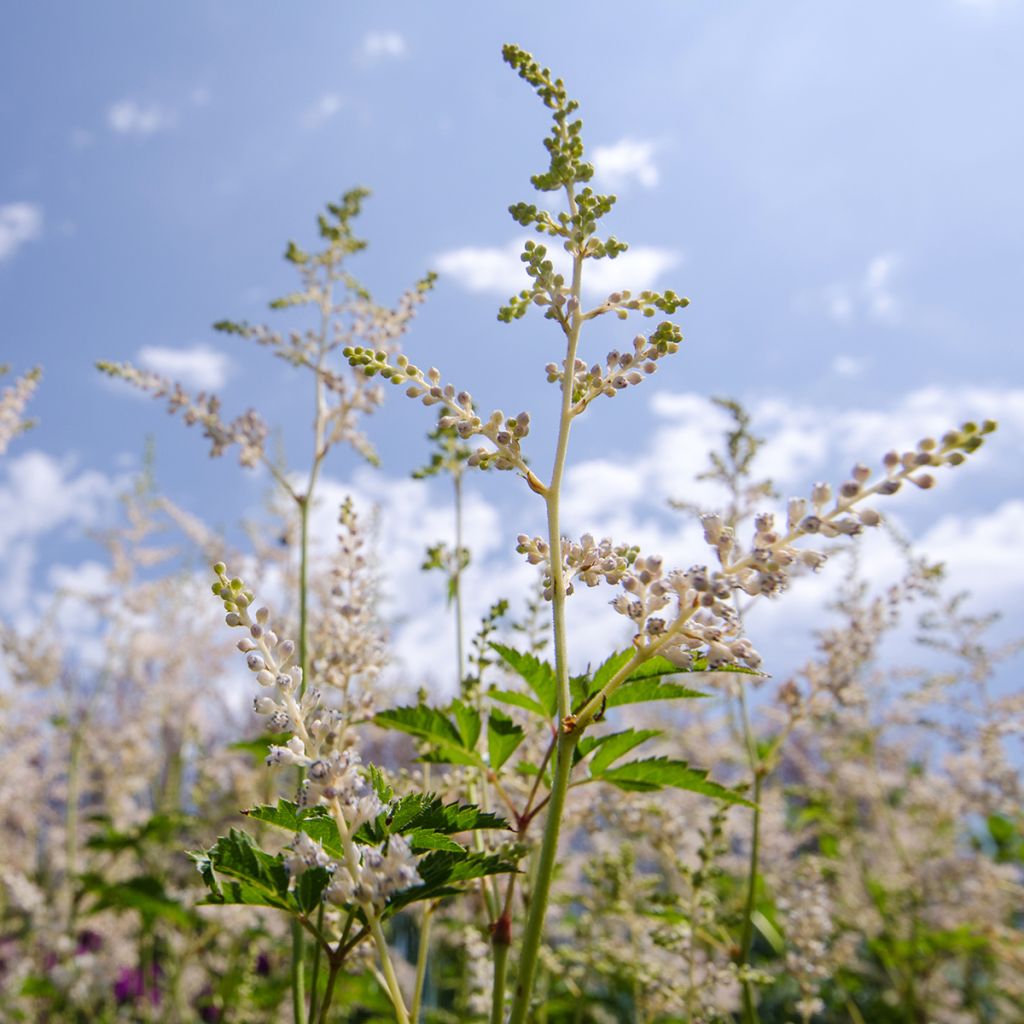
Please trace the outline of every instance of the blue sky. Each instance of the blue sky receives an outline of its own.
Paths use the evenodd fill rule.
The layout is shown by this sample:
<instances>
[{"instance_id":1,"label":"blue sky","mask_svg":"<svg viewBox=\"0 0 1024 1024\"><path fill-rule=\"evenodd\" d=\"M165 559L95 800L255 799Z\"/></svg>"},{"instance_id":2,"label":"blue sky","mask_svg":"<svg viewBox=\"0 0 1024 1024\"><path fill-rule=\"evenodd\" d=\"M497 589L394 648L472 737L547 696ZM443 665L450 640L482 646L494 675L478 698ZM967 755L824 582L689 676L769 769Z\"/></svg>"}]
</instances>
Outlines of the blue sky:
<instances>
[{"instance_id":1,"label":"blue sky","mask_svg":"<svg viewBox=\"0 0 1024 1024\"><path fill-rule=\"evenodd\" d=\"M272 423L287 424L286 442L298 459L308 418L305 392L264 354L208 329L220 318L266 319L265 303L293 285L280 254L288 238L311 243L318 208L357 183L375 191L360 225L372 248L353 268L381 300L393 298L430 266L443 276L406 342L414 361L436 365L486 407L529 408L542 437L555 394L542 381L555 339L539 317L508 326L495 322L495 308L518 285L509 202L532 197L527 178L542 167L545 111L500 60L500 44L514 40L556 69L579 100L600 179L621 197L610 226L634 251L611 270L688 295L694 303L679 316L687 341L673 365L579 426L569 528L625 531L693 561L705 556L664 509L664 499L681 494L721 424L697 395L728 394L748 402L776 446L775 476L795 494L821 476L839 479L857 456L873 463L884 450L968 416L992 415L1005 425L982 459L942 481L941 494L900 496L893 514L991 604L1024 598L1022 470L1024 391L1020 296L1024 293L1024 136L1018 128L1024 95L1024 4L1010 0L933 0L901 3L564 3L528 10L517 5L183 2L172 5L28 3L6 11L0 52L0 363L44 366L45 378L32 410L40 426L12 448L0 470L0 555L8 615L25 610L27 573L53 581L96 556L80 532L115 515L109 498L154 435L160 485L184 506L225 527L260 502L267 481L206 457L203 442L158 408L106 385L91 368L96 359L133 359L221 389L228 412L256 404ZM375 477L343 454L328 467L332 484L383 504L411 538L394 571L412 573L428 529L444 529L444 490L406 483L407 472L423 461L429 414L396 396L370 427L385 464ZM539 519L507 476L475 480L478 607L492 598L494 578L513 579L509 540ZM403 584L407 624L436 583ZM405 647L429 645L434 620L402 627ZM623 342L604 330L594 352ZM802 602L809 617L818 594L811 584ZM408 502L432 514L403 519Z\"/></svg>"}]
</instances>

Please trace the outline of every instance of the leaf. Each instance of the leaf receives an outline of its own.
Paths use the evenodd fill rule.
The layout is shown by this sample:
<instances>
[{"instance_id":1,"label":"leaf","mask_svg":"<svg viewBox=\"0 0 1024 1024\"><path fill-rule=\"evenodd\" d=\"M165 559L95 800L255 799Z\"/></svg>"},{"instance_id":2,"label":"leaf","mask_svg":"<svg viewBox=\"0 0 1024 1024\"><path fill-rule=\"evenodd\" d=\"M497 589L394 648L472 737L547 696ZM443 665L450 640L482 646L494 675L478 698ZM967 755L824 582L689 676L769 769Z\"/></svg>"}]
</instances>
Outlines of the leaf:
<instances>
[{"instance_id":1,"label":"leaf","mask_svg":"<svg viewBox=\"0 0 1024 1024\"><path fill-rule=\"evenodd\" d=\"M435 762L460 764L485 767L479 755L474 750L468 750L458 729L440 710L422 704L378 712L374 719L378 725L411 734L437 748L423 759Z\"/></svg>"},{"instance_id":2,"label":"leaf","mask_svg":"<svg viewBox=\"0 0 1024 1024\"><path fill-rule=\"evenodd\" d=\"M227 837L221 837L209 851L193 851L190 855L211 891L211 896L203 902L217 904L240 904L271 907L287 911L294 911L296 906L288 891L289 876L281 856L272 856L261 849L247 833L232 829ZM226 876L226 882L219 876Z\"/></svg>"},{"instance_id":3,"label":"leaf","mask_svg":"<svg viewBox=\"0 0 1024 1024\"><path fill-rule=\"evenodd\" d=\"M675 683L663 682L658 677L649 677L623 683L608 699L606 707L615 707L642 702L671 699L684 699L705 698L711 695Z\"/></svg>"},{"instance_id":4,"label":"leaf","mask_svg":"<svg viewBox=\"0 0 1024 1024\"><path fill-rule=\"evenodd\" d=\"M581 759L596 751L589 765L589 773L591 777L598 777L616 761L631 750L652 738L663 734L661 730L639 730L630 729L598 737L584 737L576 747Z\"/></svg>"},{"instance_id":5,"label":"leaf","mask_svg":"<svg viewBox=\"0 0 1024 1024\"><path fill-rule=\"evenodd\" d=\"M245 812L247 816L255 820L265 822L292 833L301 831L320 843L329 855L340 860L344 855L341 839L336 824L327 808L322 806L306 807L299 807L296 803L281 799L276 806L260 805Z\"/></svg>"},{"instance_id":6,"label":"leaf","mask_svg":"<svg viewBox=\"0 0 1024 1024\"><path fill-rule=\"evenodd\" d=\"M417 829L407 834L410 847L415 852L426 850L446 850L460 853L465 851L465 847L441 833L428 829Z\"/></svg>"},{"instance_id":7,"label":"leaf","mask_svg":"<svg viewBox=\"0 0 1024 1024\"><path fill-rule=\"evenodd\" d=\"M451 706L463 744L467 749L475 750L481 731L481 719L480 714L476 709L455 698Z\"/></svg>"},{"instance_id":8,"label":"leaf","mask_svg":"<svg viewBox=\"0 0 1024 1024\"><path fill-rule=\"evenodd\" d=\"M489 697L499 702L520 707L542 718L546 719L550 717L543 707L533 698L525 694L514 691L506 691L491 689L488 693Z\"/></svg>"},{"instance_id":9,"label":"leaf","mask_svg":"<svg viewBox=\"0 0 1024 1024\"><path fill-rule=\"evenodd\" d=\"M384 803L388 803L394 798L394 790L387 782L384 774L380 768L373 764L369 764L368 768L371 784L378 798Z\"/></svg>"},{"instance_id":10,"label":"leaf","mask_svg":"<svg viewBox=\"0 0 1024 1024\"><path fill-rule=\"evenodd\" d=\"M488 717L488 751L491 769L496 772L507 760L523 740L525 734L523 729L508 716L493 710Z\"/></svg>"},{"instance_id":11,"label":"leaf","mask_svg":"<svg viewBox=\"0 0 1024 1024\"><path fill-rule=\"evenodd\" d=\"M427 855L420 860L417 866L423 884L396 893L388 903L387 912L391 913L414 902L459 892L458 884L478 878L496 874L515 872L516 866L496 855L465 852L457 853L440 850Z\"/></svg>"},{"instance_id":12,"label":"leaf","mask_svg":"<svg viewBox=\"0 0 1024 1024\"><path fill-rule=\"evenodd\" d=\"M249 740L238 741L229 745L229 749L247 752L251 754L257 764L262 764L269 752L270 745L285 745L291 737L291 733L285 732L283 733L268 733Z\"/></svg>"},{"instance_id":13,"label":"leaf","mask_svg":"<svg viewBox=\"0 0 1024 1024\"><path fill-rule=\"evenodd\" d=\"M662 756L632 762L609 769L594 777L628 791L655 791L667 786L703 794L733 804L754 806L733 790L707 779L707 770L691 768L686 761L677 761Z\"/></svg>"},{"instance_id":14,"label":"leaf","mask_svg":"<svg viewBox=\"0 0 1024 1024\"><path fill-rule=\"evenodd\" d=\"M613 654L595 670L591 680L591 693L598 691L618 673L630 660L636 652L634 648L628 648Z\"/></svg>"},{"instance_id":15,"label":"leaf","mask_svg":"<svg viewBox=\"0 0 1024 1024\"><path fill-rule=\"evenodd\" d=\"M532 654L519 652L502 644L492 643L491 648L497 652L511 669L520 675L537 697L540 705L549 717L554 715L557 707L557 683L554 670L549 663L541 661Z\"/></svg>"}]
</instances>

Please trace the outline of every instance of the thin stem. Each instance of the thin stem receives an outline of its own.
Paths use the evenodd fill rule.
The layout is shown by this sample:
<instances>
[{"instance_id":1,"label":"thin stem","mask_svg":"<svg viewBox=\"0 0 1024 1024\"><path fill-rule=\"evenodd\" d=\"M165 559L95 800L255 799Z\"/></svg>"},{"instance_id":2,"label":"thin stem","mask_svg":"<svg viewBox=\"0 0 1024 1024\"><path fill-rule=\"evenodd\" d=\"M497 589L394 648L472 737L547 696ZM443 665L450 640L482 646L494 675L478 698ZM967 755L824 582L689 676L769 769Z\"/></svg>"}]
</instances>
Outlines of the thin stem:
<instances>
[{"instance_id":1,"label":"thin stem","mask_svg":"<svg viewBox=\"0 0 1024 1024\"><path fill-rule=\"evenodd\" d=\"M509 1024L523 1024L527 1021L551 884L557 857L560 826L572 765L572 756L578 737L574 732L560 735L557 749L555 767L542 845L530 902L530 906L523 937L516 988Z\"/></svg>"},{"instance_id":2,"label":"thin stem","mask_svg":"<svg viewBox=\"0 0 1024 1024\"><path fill-rule=\"evenodd\" d=\"M333 997L336 978L341 966L340 960L336 963L333 958L329 962L329 970L325 992L317 1020L317 1024L327 1024L328 1018L328 1013Z\"/></svg>"},{"instance_id":3,"label":"thin stem","mask_svg":"<svg viewBox=\"0 0 1024 1024\"><path fill-rule=\"evenodd\" d=\"M752 832L748 873L748 883L740 948L740 967L749 965L753 936L753 917L759 873L760 837L760 803L763 775L758 770L754 775ZM743 1018L744 1024L756 1024L759 1020L752 982L748 979L743 982L742 996Z\"/></svg>"},{"instance_id":4,"label":"thin stem","mask_svg":"<svg viewBox=\"0 0 1024 1024\"><path fill-rule=\"evenodd\" d=\"M385 987L393 1006L398 1024L411 1024L411 1018L405 1005L404 1000L390 956L386 938L383 933L379 918L370 906L366 905L364 909L367 915L370 931L377 949L381 972L385 983Z\"/></svg>"},{"instance_id":5,"label":"thin stem","mask_svg":"<svg viewBox=\"0 0 1024 1024\"><path fill-rule=\"evenodd\" d=\"M455 533L455 567L453 575L453 583L456 627L457 688L455 692L460 692L462 687L465 661L464 656L464 638L462 593L461 589L463 534L461 468L457 466L453 474Z\"/></svg>"},{"instance_id":6,"label":"thin stem","mask_svg":"<svg viewBox=\"0 0 1024 1024\"><path fill-rule=\"evenodd\" d=\"M291 925L292 953L290 967L290 976L292 995L292 1007L294 1024L306 1024L305 989L305 946L303 930L299 921L293 920Z\"/></svg>"},{"instance_id":7,"label":"thin stem","mask_svg":"<svg viewBox=\"0 0 1024 1024\"><path fill-rule=\"evenodd\" d=\"M311 971L311 988L309 1000L308 1021L317 1021L318 1001L319 992L318 985L322 947L320 942L316 942L314 948ZM322 934L325 909L325 905L322 901L318 910L316 926L317 931Z\"/></svg>"},{"instance_id":8,"label":"thin stem","mask_svg":"<svg viewBox=\"0 0 1024 1024\"><path fill-rule=\"evenodd\" d=\"M494 970L491 1011L489 1024L503 1024L504 1018L505 994L507 982L507 968L509 948L508 944L493 944Z\"/></svg>"},{"instance_id":9,"label":"thin stem","mask_svg":"<svg viewBox=\"0 0 1024 1024\"><path fill-rule=\"evenodd\" d=\"M412 1002L409 1011L412 1022L416 1024L420 1015L429 954L430 935L435 903L428 903L425 908L419 934L419 947L417 953L415 984Z\"/></svg>"}]
</instances>

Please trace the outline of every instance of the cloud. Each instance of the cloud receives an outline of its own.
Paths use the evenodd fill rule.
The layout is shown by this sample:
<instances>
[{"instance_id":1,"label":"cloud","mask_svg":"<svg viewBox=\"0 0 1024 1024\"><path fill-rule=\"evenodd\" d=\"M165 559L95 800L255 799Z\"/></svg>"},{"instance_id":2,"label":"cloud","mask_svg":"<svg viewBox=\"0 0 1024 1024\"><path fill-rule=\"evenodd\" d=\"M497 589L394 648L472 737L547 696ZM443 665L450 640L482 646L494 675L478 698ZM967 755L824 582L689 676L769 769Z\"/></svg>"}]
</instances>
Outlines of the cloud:
<instances>
[{"instance_id":1,"label":"cloud","mask_svg":"<svg viewBox=\"0 0 1024 1024\"><path fill-rule=\"evenodd\" d=\"M862 375L866 367L866 361L862 359L847 355L838 355L833 360L831 366L832 372L839 376L852 378Z\"/></svg>"},{"instance_id":2,"label":"cloud","mask_svg":"<svg viewBox=\"0 0 1024 1024\"><path fill-rule=\"evenodd\" d=\"M395 31L373 31L366 34L361 42L360 53L367 60L392 59L400 59L406 56L408 49L405 39L401 34Z\"/></svg>"},{"instance_id":3,"label":"cloud","mask_svg":"<svg viewBox=\"0 0 1024 1024\"><path fill-rule=\"evenodd\" d=\"M595 177L599 183L614 190L622 189L635 181L646 188L654 188L659 183L659 171L653 160L657 147L654 142L625 138L612 145L595 147L591 158L595 169Z\"/></svg>"},{"instance_id":4,"label":"cloud","mask_svg":"<svg viewBox=\"0 0 1024 1024\"><path fill-rule=\"evenodd\" d=\"M820 298L826 312L837 323L848 325L862 319L886 325L895 325L901 320L902 306L893 286L893 280L903 265L903 257L895 252L884 252L872 258L859 279L833 283L822 290Z\"/></svg>"},{"instance_id":5,"label":"cloud","mask_svg":"<svg viewBox=\"0 0 1024 1024\"><path fill-rule=\"evenodd\" d=\"M206 345L201 344L186 348L174 348L154 346L143 347L137 354L137 361L145 368L188 386L206 391L218 391L224 387L230 367L228 356Z\"/></svg>"},{"instance_id":6,"label":"cloud","mask_svg":"<svg viewBox=\"0 0 1024 1024\"><path fill-rule=\"evenodd\" d=\"M22 245L41 236L43 219L42 210L38 205L28 202L18 202L0 206L0 262L12 258Z\"/></svg>"},{"instance_id":7,"label":"cloud","mask_svg":"<svg viewBox=\"0 0 1024 1024\"><path fill-rule=\"evenodd\" d=\"M304 128L311 130L319 127L339 113L345 104L344 98L337 93L325 93L310 107L302 114L302 123Z\"/></svg>"},{"instance_id":8,"label":"cloud","mask_svg":"<svg viewBox=\"0 0 1024 1024\"><path fill-rule=\"evenodd\" d=\"M524 239L517 239L502 247L465 247L444 252L436 257L434 263L442 274L448 275L459 285L469 291L491 293L505 297L520 291L529 284L520 256ZM631 248L614 260L587 261L583 282L584 292L592 296L605 296L616 289L640 290L653 287L661 275L681 262L681 254L665 248L637 246ZM562 249L549 246L549 254L556 268L565 275L569 275L570 261Z\"/></svg>"},{"instance_id":9,"label":"cloud","mask_svg":"<svg viewBox=\"0 0 1024 1024\"><path fill-rule=\"evenodd\" d=\"M76 535L107 520L115 507L118 482L96 471L76 472L72 464L34 449L4 462L0 476L0 611L11 616L29 617L37 608L39 598L36 569L42 537L70 529Z\"/></svg>"},{"instance_id":10,"label":"cloud","mask_svg":"<svg viewBox=\"0 0 1024 1024\"><path fill-rule=\"evenodd\" d=\"M144 104L132 98L126 98L111 105L107 113L107 122L110 129L119 134L142 136L147 136L166 130L173 125L175 117L172 112L156 104Z\"/></svg>"}]
</instances>

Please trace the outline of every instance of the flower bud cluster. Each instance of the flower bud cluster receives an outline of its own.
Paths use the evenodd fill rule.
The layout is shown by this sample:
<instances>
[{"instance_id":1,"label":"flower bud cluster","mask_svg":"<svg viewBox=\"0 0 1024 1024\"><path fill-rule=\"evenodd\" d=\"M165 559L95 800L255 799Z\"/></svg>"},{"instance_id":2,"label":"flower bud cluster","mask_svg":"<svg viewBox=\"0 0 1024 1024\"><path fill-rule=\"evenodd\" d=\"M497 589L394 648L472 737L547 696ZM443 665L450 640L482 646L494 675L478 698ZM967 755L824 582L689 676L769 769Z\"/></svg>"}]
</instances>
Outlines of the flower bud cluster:
<instances>
[{"instance_id":1,"label":"flower bud cluster","mask_svg":"<svg viewBox=\"0 0 1024 1024\"><path fill-rule=\"evenodd\" d=\"M337 905L368 904L381 910L392 895L423 882L416 865L416 860L406 839L400 835L391 835L385 844L379 847L359 846L359 861L352 865L349 871L337 871L325 892L326 900Z\"/></svg>"},{"instance_id":2,"label":"flower bud cluster","mask_svg":"<svg viewBox=\"0 0 1024 1024\"><path fill-rule=\"evenodd\" d=\"M183 419L187 425L200 425L203 429L203 436L211 442L210 457L220 457L231 445L238 445L240 450L239 459L241 466L253 467L263 461L268 428L257 412L251 408L231 422L225 422L220 416L220 399L201 391L194 399L177 382L173 382L155 373L138 369L129 363L104 362L96 363L97 368L111 377L124 380L157 398L167 398L169 413L174 414L183 409Z\"/></svg>"},{"instance_id":3,"label":"flower bud cluster","mask_svg":"<svg viewBox=\"0 0 1024 1024\"><path fill-rule=\"evenodd\" d=\"M434 367L425 374L402 354L391 365L386 352L356 347L343 349L350 365L360 367L367 376L379 375L396 385L407 384L406 393L410 398L418 398L427 406L442 404L448 412L438 420L441 429L454 429L462 440L475 436L483 436L494 445L494 449L478 448L468 458L468 464L485 469L518 470L530 479L531 475L520 449L520 443L530 432L530 415L524 411L513 417L507 417L500 411L494 411L486 421L476 414L471 396L465 391L457 392L452 384L442 385L440 372Z\"/></svg>"},{"instance_id":4,"label":"flower bud cluster","mask_svg":"<svg viewBox=\"0 0 1024 1024\"><path fill-rule=\"evenodd\" d=\"M574 360L572 392L572 415L578 415L599 395L614 397L617 392L638 384L657 370L657 361L664 356L677 353L682 336L677 325L667 321L661 324L649 338L642 334L637 335L633 342L633 352L609 351L606 357L604 367L596 363L589 367L583 360ZM564 360L561 368L553 362L546 365L547 380L552 383L563 380Z\"/></svg>"},{"instance_id":5,"label":"flower bud cluster","mask_svg":"<svg viewBox=\"0 0 1024 1024\"><path fill-rule=\"evenodd\" d=\"M24 411L41 378L41 372L37 367L23 375L0 394L0 456L5 452L12 438L29 428L32 423L23 419ZM0 366L0 377L6 372L6 367Z\"/></svg>"},{"instance_id":6,"label":"flower bud cluster","mask_svg":"<svg viewBox=\"0 0 1024 1024\"><path fill-rule=\"evenodd\" d=\"M301 667L295 663L296 651L294 641L279 638L270 625L266 607L250 613L255 597L240 578L228 578L225 563L219 562L212 566L217 578L211 589L224 603L227 624L249 633L237 645L260 686L272 691L254 698L254 711L269 718L271 729L294 733L285 745L271 745L266 764L298 766L306 771L299 800L300 805L327 804L334 816L346 854L342 866L332 861L319 843L302 833L297 834L285 862L293 877L310 868L325 867L334 875L325 897L336 903L356 901L365 907L381 908L390 895L420 881L409 845L399 836L390 837L386 850L360 845L353 838L360 827L386 810L363 776L358 752L346 744L345 721L338 711L320 706L320 693L311 688L303 692Z\"/></svg>"},{"instance_id":7,"label":"flower bud cluster","mask_svg":"<svg viewBox=\"0 0 1024 1024\"><path fill-rule=\"evenodd\" d=\"M561 548L566 596L574 592L573 580L577 578L588 586L593 587L603 580L611 584L618 583L636 556L637 549L626 545L614 545L610 538L604 538L598 543L591 534L585 534L578 543L566 538L561 539ZM548 543L539 537L531 538L521 533L517 539L517 552L525 554L530 565L545 565L543 584L545 600L552 600L553 584L550 569L550 549Z\"/></svg>"},{"instance_id":8,"label":"flower bud cluster","mask_svg":"<svg viewBox=\"0 0 1024 1024\"><path fill-rule=\"evenodd\" d=\"M809 535L830 539L855 536L881 523L881 515L872 507L859 504L872 497L896 494L906 480L922 489L930 489L937 481L927 468L960 465L982 445L984 436L997 428L995 422L988 419L981 424L964 423L959 430L950 431L939 440L925 437L914 450L887 453L882 459L883 471L872 483L872 470L861 462L853 466L849 477L835 490L827 483L815 483L808 498L789 499L784 527L776 524L775 517L767 513L755 516L753 537L748 550L739 550L734 531L718 514L702 516L705 540L715 550L724 573L733 578L735 585L750 595L777 593L788 585L793 568L804 567L818 570L828 558L823 551L797 548L794 543Z\"/></svg>"},{"instance_id":9,"label":"flower bud cluster","mask_svg":"<svg viewBox=\"0 0 1024 1024\"><path fill-rule=\"evenodd\" d=\"M635 624L634 646L641 650L647 648L665 657L681 668L689 668L698 654L705 655L710 670L741 662L754 669L761 665L761 657L746 638L738 635L740 626L731 600L733 584L723 573L709 571L706 566L695 566L686 571L676 570L665 573L661 557L636 557L630 571L621 578L622 593L612 601L613 608ZM662 614L667 607L671 610L668 615Z\"/></svg>"}]
</instances>

